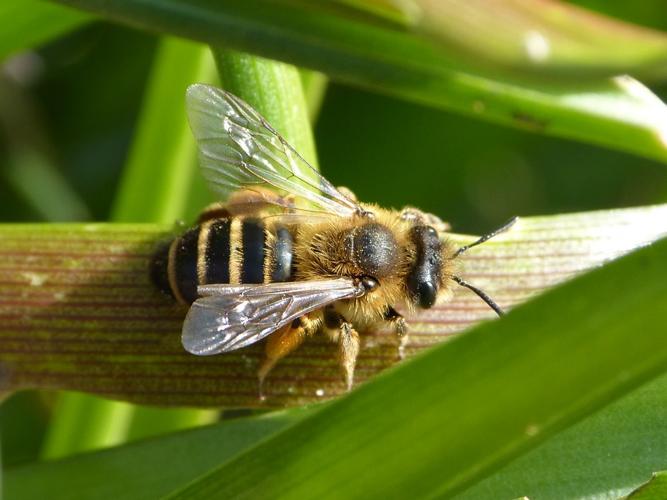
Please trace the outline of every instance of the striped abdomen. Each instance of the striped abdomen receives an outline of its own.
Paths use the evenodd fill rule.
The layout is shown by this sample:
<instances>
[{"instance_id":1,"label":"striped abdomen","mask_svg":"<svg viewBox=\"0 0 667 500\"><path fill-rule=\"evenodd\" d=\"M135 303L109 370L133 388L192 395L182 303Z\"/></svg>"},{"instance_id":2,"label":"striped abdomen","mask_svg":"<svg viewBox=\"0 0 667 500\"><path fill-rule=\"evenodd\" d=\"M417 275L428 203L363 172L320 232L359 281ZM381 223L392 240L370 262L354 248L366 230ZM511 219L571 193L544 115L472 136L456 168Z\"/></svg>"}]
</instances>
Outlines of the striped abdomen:
<instances>
[{"instance_id":1,"label":"striped abdomen","mask_svg":"<svg viewBox=\"0 0 667 500\"><path fill-rule=\"evenodd\" d=\"M151 264L151 276L154 282L159 288L175 297L180 302L191 304L197 297L197 285L214 284L264 283L289 281L292 276L293 264L293 236L286 226L267 224L262 220L254 218L217 218L205 222L190 229L167 245L158 250Z\"/></svg>"}]
</instances>

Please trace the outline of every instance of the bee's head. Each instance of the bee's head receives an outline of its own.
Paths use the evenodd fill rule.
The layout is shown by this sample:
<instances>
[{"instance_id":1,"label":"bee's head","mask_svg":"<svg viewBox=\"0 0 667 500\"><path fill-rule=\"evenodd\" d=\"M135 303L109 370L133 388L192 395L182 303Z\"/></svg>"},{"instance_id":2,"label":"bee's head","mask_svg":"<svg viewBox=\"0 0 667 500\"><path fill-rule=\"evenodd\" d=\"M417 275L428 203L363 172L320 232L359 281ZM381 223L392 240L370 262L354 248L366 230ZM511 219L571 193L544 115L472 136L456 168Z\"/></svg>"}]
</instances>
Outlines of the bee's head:
<instances>
[{"instance_id":1,"label":"bee's head","mask_svg":"<svg viewBox=\"0 0 667 500\"><path fill-rule=\"evenodd\" d=\"M407 278L407 287L411 301L417 306L424 309L432 307L435 303L442 284L443 264L445 260L442 254L443 245L436 230L432 226L422 225L416 225L410 229L410 240L416 246L415 259Z\"/></svg>"},{"instance_id":2,"label":"bee's head","mask_svg":"<svg viewBox=\"0 0 667 500\"><path fill-rule=\"evenodd\" d=\"M503 314L501 309L486 293L465 281L451 271L451 265L454 260L469 249L486 241L496 235L507 230L516 222L517 218L514 218L500 228L480 238L472 244L461 247L452 253L441 241L437 232L433 227L424 225L417 225L411 228L410 238L416 249L415 260L407 279L407 285L410 296L414 304L421 308L430 308L435 304L439 291L443 286L445 281L450 279L461 286L468 288L476 294L499 315Z\"/></svg>"}]
</instances>

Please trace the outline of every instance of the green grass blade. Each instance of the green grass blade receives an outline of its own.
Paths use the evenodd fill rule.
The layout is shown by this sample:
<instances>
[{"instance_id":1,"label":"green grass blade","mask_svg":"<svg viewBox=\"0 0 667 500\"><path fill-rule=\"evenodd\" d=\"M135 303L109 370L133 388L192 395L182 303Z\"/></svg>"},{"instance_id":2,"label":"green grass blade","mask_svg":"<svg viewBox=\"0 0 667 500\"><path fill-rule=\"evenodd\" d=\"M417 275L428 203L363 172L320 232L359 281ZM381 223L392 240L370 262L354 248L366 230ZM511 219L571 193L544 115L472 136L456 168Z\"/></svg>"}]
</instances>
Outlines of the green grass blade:
<instances>
[{"instance_id":1,"label":"green grass blade","mask_svg":"<svg viewBox=\"0 0 667 500\"><path fill-rule=\"evenodd\" d=\"M35 47L85 24L94 17L77 10L38 0L4 0L0 5L0 24L2 28L0 32L0 61L22 50Z\"/></svg>"},{"instance_id":2,"label":"green grass blade","mask_svg":"<svg viewBox=\"0 0 667 500\"><path fill-rule=\"evenodd\" d=\"M279 493L281 498L341 498L446 496L461 490L564 428L667 370L667 349L662 347L667 321L664 304L667 299L667 240L660 241L551 291L508 314L502 321L487 323L376 378L347 397L329 404L319 411L168 498L200 499L246 497L265 498ZM619 282L624 285L624 293L618 293Z\"/></svg>"},{"instance_id":3,"label":"green grass blade","mask_svg":"<svg viewBox=\"0 0 667 500\"><path fill-rule=\"evenodd\" d=\"M25 499L38 499L42 498L70 500L110 499L141 500L148 498L158 498L172 490L187 483L216 465L232 458L270 436L295 423L307 413L302 411L292 411L288 413L278 413L263 417L233 420L212 426L176 433L156 439L152 439L56 461L31 464L12 468L6 471L5 491L8 498ZM108 479L123 477L120 481Z\"/></svg>"},{"instance_id":4,"label":"green grass blade","mask_svg":"<svg viewBox=\"0 0 667 500\"><path fill-rule=\"evenodd\" d=\"M101 0L64 0L69 4L101 14L107 18L147 29L200 40L213 46L231 47L319 70L336 79L432 106L474 115L480 118L541 133L576 139L665 161L667 156L664 139L667 135L667 109L655 95L635 81L627 78L617 82L606 80L556 85L504 78L454 67L433 44L392 24L370 22L366 19L337 13L336 9L324 11L302 3L234 0L221 4L212 0L201 0L185 4L174 0L155 0L139 3L124 0L111 3Z\"/></svg>"},{"instance_id":5,"label":"green grass blade","mask_svg":"<svg viewBox=\"0 0 667 500\"><path fill-rule=\"evenodd\" d=\"M146 91L146 98L138 126L138 131L125 169L112 214L113 220L134 222L145 221L172 224L183 217L188 203L189 188L197 172L195 145L186 119L184 95L187 86L196 81L211 81L215 71L211 55L206 47L178 39L165 39L162 43L157 56L151 78Z\"/></svg>"},{"instance_id":6,"label":"green grass blade","mask_svg":"<svg viewBox=\"0 0 667 500\"><path fill-rule=\"evenodd\" d=\"M667 376L663 375L657 379L552 438L464 492L456 500L490 500L498 498L515 498L523 494L529 498L552 499L585 499L616 498L631 491L649 479L652 471L667 468L667 429L665 425L664 409L667 404Z\"/></svg>"}]
</instances>

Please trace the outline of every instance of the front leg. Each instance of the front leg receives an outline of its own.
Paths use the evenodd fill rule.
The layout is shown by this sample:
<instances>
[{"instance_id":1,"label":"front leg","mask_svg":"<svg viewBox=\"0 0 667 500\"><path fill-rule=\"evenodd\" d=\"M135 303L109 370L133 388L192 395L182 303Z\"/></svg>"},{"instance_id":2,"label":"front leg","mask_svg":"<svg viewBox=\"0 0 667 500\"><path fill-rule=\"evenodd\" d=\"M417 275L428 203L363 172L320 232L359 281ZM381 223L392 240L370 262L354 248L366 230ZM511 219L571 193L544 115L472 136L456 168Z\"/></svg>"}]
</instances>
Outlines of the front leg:
<instances>
[{"instance_id":1,"label":"front leg","mask_svg":"<svg viewBox=\"0 0 667 500\"><path fill-rule=\"evenodd\" d=\"M389 322L392 326L392 328L398 340L398 351L399 359L403 359L405 355L404 351L408 341L408 326L405 318L392 307L388 306L384 314L384 320Z\"/></svg>"},{"instance_id":2,"label":"front leg","mask_svg":"<svg viewBox=\"0 0 667 500\"><path fill-rule=\"evenodd\" d=\"M448 232L451 228L450 224L443 221L437 216L433 214L424 212L421 210L410 206L402 208L400 215L401 219L416 225L428 225L440 232Z\"/></svg>"},{"instance_id":3,"label":"front leg","mask_svg":"<svg viewBox=\"0 0 667 500\"><path fill-rule=\"evenodd\" d=\"M325 331L333 341L338 343L339 351L339 362L344 376L348 391L351 389L354 381L354 372L360 348L360 341L359 334L347 320L330 305L324 310L324 321Z\"/></svg>"}]
</instances>

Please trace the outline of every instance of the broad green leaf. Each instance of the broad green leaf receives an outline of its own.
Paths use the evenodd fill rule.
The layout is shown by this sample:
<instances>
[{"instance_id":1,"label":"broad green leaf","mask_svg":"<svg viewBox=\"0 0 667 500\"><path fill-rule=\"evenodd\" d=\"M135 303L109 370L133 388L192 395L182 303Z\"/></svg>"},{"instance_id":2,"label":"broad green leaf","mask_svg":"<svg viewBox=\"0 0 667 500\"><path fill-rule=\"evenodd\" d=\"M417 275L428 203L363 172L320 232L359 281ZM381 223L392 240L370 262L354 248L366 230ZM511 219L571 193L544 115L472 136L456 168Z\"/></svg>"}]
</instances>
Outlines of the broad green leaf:
<instances>
[{"instance_id":1,"label":"broad green leaf","mask_svg":"<svg viewBox=\"0 0 667 500\"><path fill-rule=\"evenodd\" d=\"M0 5L0 24L2 28L0 32L0 61L22 50L35 47L85 24L93 17L77 10L60 6L41 0L4 0Z\"/></svg>"},{"instance_id":2,"label":"broad green leaf","mask_svg":"<svg viewBox=\"0 0 667 500\"><path fill-rule=\"evenodd\" d=\"M266 498L278 494L282 498L391 498L445 496L456 493L575 422L667 370L667 350L662 342L667 331L667 259L667 240L661 240L557 288L510 312L502 321L485 323L445 344L432 349L383 374L372 381L223 465L168 498L198 499L225 498ZM619 284L623 284L623 293L618 293Z\"/></svg>"},{"instance_id":3,"label":"broad green leaf","mask_svg":"<svg viewBox=\"0 0 667 500\"><path fill-rule=\"evenodd\" d=\"M212 426L176 433L157 439L146 440L106 450L78 455L74 457L11 468L5 472L5 491L7 498L24 499L50 499L83 500L123 498L124 500L157 498L180 486L184 485L211 468L230 459L271 435L291 425L308 413L301 411L292 411L288 413L277 413L263 417L232 420Z\"/></svg>"},{"instance_id":4,"label":"broad green leaf","mask_svg":"<svg viewBox=\"0 0 667 500\"><path fill-rule=\"evenodd\" d=\"M660 100L638 82L627 77L617 80L604 79L572 83L545 83L516 80L461 68L444 55L442 48L394 23L380 22L321 4L232 0L223 4L209 0L201 0L184 4L175 0L152 0L141 4L125 0L109 3L102 0L63 0L63 2L97 13L107 18L151 30L191 38L216 46L232 47L319 70L336 79L440 108L454 110L489 120L542 133L577 139L666 161L667 112Z\"/></svg>"},{"instance_id":5,"label":"broad green leaf","mask_svg":"<svg viewBox=\"0 0 667 500\"><path fill-rule=\"evenodd\" d=\"M335 357L336 348L318 335L278 365L265 382L266 402L259 402L255 372L263 354L261 345L223 356L197 357L185 353L179 340L185 310L157 292L149 280L147 268L156 244L172 227L149 225L94 224L86 225L0 225L0 254L5 259L0 274L4 292L0 296L0 314L6 319L0 331L0 386L4 391L25 388L72 389L130 401L162 405L246 407L296 405L328 398L345 392ZM642 208L523 219L510 231L464 255L462 276L488 293L507 309L554 285L667 234L667 205ZM415 354L494 314L475 295L464 289L456 289L452 300L412 318L407 355ZM365 335L356 375L359 384L397 362L396 338L388 331ZM456 243L470 242L470 237L448 235Z\"/></svg>"},{"instance_id":6,"label":"broad green leaf","mask_svg":"<svg viewBox=\"0 0 667 500\"><path fill-rule=\"evenodd\" d=\"M617 498L628 493L649 479L652 471L667 468L667 428L664 409L667 405L667 375L659 378L548 440L537 448L515 460L490 477L479 482L456 498L460 500L490 500L500 498L514 498L524 495L529 498L550 499L586 499Z\"/></svg>"},{"instance_id":7,"label":"broad green leaf","mask_svg":"<svg viewBox=\"0 0 667 500\"><path fill-rule=\"evenodd\" d=\"M627 498L634 500L660 500L667 497L667 472L659 472L654 474L650 481L640 487L631 493Z\"/></svg>"}]
</instances>

